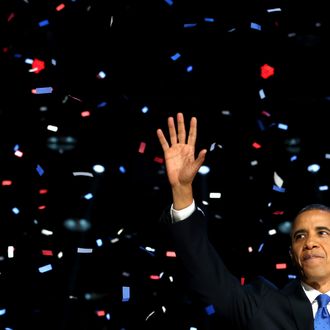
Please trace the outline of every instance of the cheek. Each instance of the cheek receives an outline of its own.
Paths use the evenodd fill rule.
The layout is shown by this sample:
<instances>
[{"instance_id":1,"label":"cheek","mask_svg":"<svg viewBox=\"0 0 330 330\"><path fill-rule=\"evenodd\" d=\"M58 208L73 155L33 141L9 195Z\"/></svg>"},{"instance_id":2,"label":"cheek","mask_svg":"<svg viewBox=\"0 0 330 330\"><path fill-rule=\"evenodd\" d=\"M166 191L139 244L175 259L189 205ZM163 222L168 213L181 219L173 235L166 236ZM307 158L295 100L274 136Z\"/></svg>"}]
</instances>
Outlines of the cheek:
<instances>
[{"instance_id":1,"label":"cheek","mask_svg":"<svg viewBox=\"0 0 330 330\"><path fill-rule=\"evenodd\" d=\"M298 262L299 260L300 250L301 250L299 246L294 246L291 251L291 257L294 262Z\"/></svg>"},{"instance_id":2,"label":"cheek","mask_svg":"<svg viewBox=\"0 0 330 330\"><path fill-rule=\"evenodd\" d=\"M325 249L327 254L330 255L330 242L328 243L325 245L324 244L324 249Z\"/></svg>"}]
</instances>

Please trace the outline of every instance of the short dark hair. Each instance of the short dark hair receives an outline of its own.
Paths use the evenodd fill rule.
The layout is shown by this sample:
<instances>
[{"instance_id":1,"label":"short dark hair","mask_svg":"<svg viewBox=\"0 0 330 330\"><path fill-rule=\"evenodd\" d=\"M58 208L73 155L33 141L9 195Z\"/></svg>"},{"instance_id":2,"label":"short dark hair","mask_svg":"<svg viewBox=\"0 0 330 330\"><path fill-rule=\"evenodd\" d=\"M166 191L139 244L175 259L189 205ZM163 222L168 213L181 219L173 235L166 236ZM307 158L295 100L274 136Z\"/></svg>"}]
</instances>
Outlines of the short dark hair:
<instances>
[{"instance_id":1,"label":"short dark hair","mask_svg":"<svg viewBox=\"0 0 330 330\"><path fill-rule=\"evenodd\" d=\"M330 213L330 207L324 204L320 203L312 203L304 206L297 212L293 220L294 223L295 221L299 215L307 211L312 210L322 210ZM291 231L290 236L292 236L292 228L294 227L291 227Z\"/></svg>"},{"instance_id":2,"label":"short dark hair","mask_svg":"<svg viewBox=\"0 0 330 330\"><path fill-rule=\"evenodd\" d=\"M302 213L306 211L313 210L321 210L325 211L330 212L330 207L324 204L318 203L311 203L301 208L296 215L297 216Z\"/></svg>"}]
</instances>

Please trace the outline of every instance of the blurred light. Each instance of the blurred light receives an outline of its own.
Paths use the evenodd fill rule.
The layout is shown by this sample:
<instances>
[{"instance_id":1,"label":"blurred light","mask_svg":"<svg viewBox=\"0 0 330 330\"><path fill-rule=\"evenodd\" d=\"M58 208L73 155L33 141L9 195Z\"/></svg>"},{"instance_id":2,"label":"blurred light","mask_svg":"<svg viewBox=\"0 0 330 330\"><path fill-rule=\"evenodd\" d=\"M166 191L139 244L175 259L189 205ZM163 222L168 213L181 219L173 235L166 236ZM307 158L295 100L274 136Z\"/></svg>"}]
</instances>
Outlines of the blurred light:
<instances>
[{"instance_id":1,"label":"blurred light","mask_svg":"<svg viewBox=\"0 0 330 330\"><path fill-rule=\"evenodd\" d=\"M209 195L209 197L213 199L214 197L214 199L218 199L221 198L221 193L219 192L211 192Z\"/></svg>"},{"instance_id":2,"label":"blurred light","mask_svg":"<svg viewBox=\"0 0 330 330\"><path fill-rule=\"evenodd\" d=\"M288 130L288 125L281 123L279 123L278 126L278 128L284 130Z\"/></svg>"},{"instance_id":3,"label":"blurred light","mask_svg":"<svg viewBox=\"0 0 330 330\"><path fill-rule=\"evenodd\" d=\"M104 79L106 77L106 73L104 71L100 71L97 76L97 78L102 79Z\"/></svg>"},{"instance_id":4,"label":"blurred light","mask_svg":"<svg viewBox=\"0 0 330 330\"><path fill-rule=\"evenodd\" d=\"M146 246L145 249L146 251L155 252L156 251L155 248L152 248L148 246Z\"/></svg>"},{"instance_id":5,"label":"blurred light","mask_svg":"<svg viewBox=\"0 0 330 330\"><path fill-rule=\"evenodd\" d=\"M122 288L122 301L125 302L129 300L130 298L130 287L124 286Z\"/></svg>"},{"instance_id":6,"label":"blurred light","mask_svg":"<svg viewBox=\"0 0 330 330\"><path fill-rule=\"evenodd\" d=\"M14 257L14 253L15 249L14 246L8 246L7 249L7 254L8 258L12 258Z\"/></svg>"},{"instance_id":7,"label":"blurred light","mask_svg":"<svg viewBox=\"0 0 330 330\"><path fill-rule=\"evenodd\" d=\"M78 253L92 253L93 251L93 249L91 248L84 248L78 247L77 250Z\"/></svg>"},{"instance_id":8,"label":"blurred light","mask_svg":"<svg viewBox=\"0 0 330 330\"><path fill-rule=\"evenodd\" d=\"M32 93L35 94L49 94L53 92L53 88L51 87L38 87L40 88L32 89Z\"/></svg>"},{"instance_id":9,"label":"blurred light","mask_svg":"<svg viewBox=\"0 0 330 330\"><path fill-rule=\"evenodd\" d=\"M51 131L56 132L58 131L58 127L53 125L48 125L47 128L47 130Z\"/></svg>"},{"instance_id":10,"label":"blurred light","mask_svg":"<svg viewBox=\"0 0 330 330\"><path fill-rule=\"evenodd\" d=\"M173 6L173 1L171 0L164 0L167 4L171 6L172 4Z\"/></svg>"},{"instance_id":11,"label":"blurred light","mask_svg":"<svg viewBox=\"0 0 330 330\"><path fill-rule=\"evenodd\" d=\"M278 229L281 233L288 234L290 233L292 226L291 222L287 221L285 221L283 222L278 225Z\"/></svg>"},{"instance_id":12,"label":"blurred light","mask_svg":"<svg viewBox=\"0 0 330 330\"><path fill-rule=\"evenodd\" d=\"M2 182L2 186L11 186L12 185L12 181L10 180L3 180Z\"/></svg>"},{"instance_id":13,"label":"blurred light","mask_svg":"<svg viewBox=\"0 0 330 330\"><path fill-rule=\"evenodd\" d=\"M274 176L273 174L275 184L279 187L282 187L284 181L283 180L276 172L274 172Z\"/></svg>"},{"instance_id":14,"label":"blurred light","mask_svg":"<svg viewBox=\"0 0 330 330\"><path fill-rule=\"evenodd\" d=\"M210 171L210 167L205 165L202 165L199 170L198 173L199 173L203 175L205 175L209 173Z\"/></svg>"},{"instance_id":15,"label":"blurred light","mask_svg":"<svg viewBox=\"0 0 330 330\"><path fill-rule=\"evenodd\" d=\"M39 272L42 273L47 272L51 270L52 270L52 266L49 264L41 267L39 267Z\"/></svg>"},{"instance_id":16,"label":"blurred light","mask_svg":"<svg viewBox=\"0 0 330 330\"><path fill-rule=\"evenodd\" d=\"M42 176L44 173L44 171L40 165L39 166L38 164L36 169L39 175Z\"/></svg>"},{"instance_id":17,"label":"blurred light","mask_svg":"<svg viewBox=\"0 0 330 330\"><path fill-rule=\"evenodd\" d=\"M265 79L269 78L269 77L274 75L274 68L267 64L264 64L261 68L261 77Z\"/></svg>"},{"instance_id":18,"label":"blurred light","mask_svg":"<svg viewBox=\"0 0 330 330\"><path fill-rule=\"evenodd\" d=\"M62 3L60 4L56 7L56 11L60 11L64 9L65 7L66 6Z\"/></svg>"},{"instance_id":19,"label":"blurred light","mask_svg":"<svg viewBox=\"0 0 330 330\"><path fill-rule=\"evenodd\" d=\"M293 161L297 160L297 155L293 155L292 157L291 155L290 161Z\"/></svg>"},{"instance_id":20,"label":"blurred light","mask_svg":"<svg viewBox=\"0 0 330 330\"><path fill-rule=\"evenodd\" d=\"M49 149L55 150L61 153L65 151L71 150L75 148L77 141L76 139L71 136L50 136L47 141L47 145Z\"/></svg>"},{"instance_id":21,"label":"blurred light","mask_svg":"<svg viewBox=\"0 0 330 330\"><path fill-rule=\"evenodd\" d=\"M208 315L214 314L215 312L214 306L212 305L208 305L210 306L205 307L205 310Z\"/></svg>"},{"instance_id":22,"label":"blurred light","mask_svg":"<svg viewBox=\"0 0 330 330\"><path fill-rule=\"evenodd\" d=\"M261 30L261 26L259 24L255 23L252 22L250 25L251 29L260 30Z\"/></svg>"},{"instance_id":23,"label":"blurred light","mask_svg":"<svg viewBox=\"0 0 330 330\"><path fill-rule=\"evenodd\" d=\"M176 255L175 251L166 251L166 257L176 257Z\"/></svg>"},{"instance_id":24,"label":"blurred light","mask_svg":"<svg viewBox=\"0 0 330 330\"><path fill-rule=\"evenodd\" d=\"M106 106L108 103L104 101L100 103L97 105L97 108L101 108Z\"/></svg>"},{"instance_id":25,"label":"blurred light","mask_svg":"<svg viewBox=\"0 0 330 330\"><path fill-rule=\"evenodd\" d=\"M91 222L86 219L77 219L69 218L64 221L64 227L69 230L75 232L84 232L88 231L91 227Z\"/></svg>"},{"instance_id":26,"label":"blurred light","mask_svg":"<svg viewBox=\"0 0 330 330\"><path fill-rule=\"evenodd\" d=\"M276 269L286 269L287 268L287 264L285 263L277 263L276 265Z\"/></svg>"},{"instance_id":27,"label":"blurred light","mask_svg":"<svg viewBox=\"0 0 330 330\"><path fill-rule=\"evenodd\" d=\"M93 166L93 170L97 173L103 173L105 171L105 167L102 165L98 164Z\"/></svg>"},{"instance_id":28,"label":"blurred light","mask_svg":"<svg viewBox=\"0 0 330 330\"><path fill-rule=\"evenodd\" d=\"M175 61L182 56L181 55L180 53L177 53L172 56L171 57L172 60Z\"/></svg>"},{"instance_id":29,"label":"blurred light","mask_svg":"<svg viewBox=\"0 0 330 330\"><path fill-rule=\"evenodd\" d=\"M262 147L260 143L257 142L253 142L252 144L253 148L258 149L260 149Z\"/></svg>"},{"instance_id":30,"label":"blurred light","mask_svg":"<svg viewBox=\"0 0 330 330\"><path fill-rule=\"evenodd\" d=\"M278 232L274 229L272 229L268 231L268 234L270 235L274 235Z\"/></svg>"},{"instance_id":31,"label":"blurred light","mask_svg":"<svg viewBox=\"0 0 330 330\"><path fill-rule=\"evenodd\" d=\"M307 170L312 173L315 173L319 171L320 169L320 165L316 164L312 164L308 166Z\"/></svg>"},{"instance_id":32,"label":"blurred light","mask_svg":"<svg viewBox=\"0 0 330 330\"><path fill-rule=\"evenodd\" d=\"M50 236L53 235L53 232L49 230L43 229L42 228L41 233L46 236Z\"/></svg>"},{"instance_id":33,"label":"blurred light","mask_svg":"<svg viewBox=\"0 0 330 330\"><path fill-rule=\"evenodd\" d=\"M141 112L143 113L147 113L149 110L150 109L146 106L144 106L143 108L142 106Z\"/></svg>"},{"instance_id":34,"label":"blurred light","mask_svg":"<svg viewBox=\"0 0 330 330\"><path fill-rule=\"evenodd\" d=\"M16 156L20 158L23 157L23 152L19 150L17 150L14 152L15 156Z\"/></svg>"},{"instance_id":35,"label":"blurred light","mask_svg":"<svg viewBox=\"0 0 330 330\"><path fill-rule=\"evenodd\" d=\"M277 12L282 11L281 8L277 7L276 8L268 9L267 8L267 12L271 13L272 12Z\"/></svg>"},{"instance_id":36,"label":"blurred light","mask_svg":"<svg viewBox=\"0 0 330 330\"><path fill-rule=\"evenodd\" d=\"M209 149L211 151L212 151L216 150L216 146L218 149L222 149L223 148L222 145L218 144L215 142L213 143L212 143Z\"/></svg>"},{"instance_id":37,"label":"blurred light","mask_svg":"<svg viewBox=\"0 0 330 330\"><path fill-rule=\"evenodd\" d=\"M139 148L138 152L140 153L144 153L146 148L146 143L145 142L141 142Z\"/></svg>"},{"instance_id":38,"label":"blurred light","mask_svg":"<svg viewBox=\"0 0 330 330\"><path fill-rule=\"evenodd\" d=\"M126 170L124 166L120 166L119 169L120 172L122 173L126 173Z\"/></svg>"},{"instance_id":39,"label":"blurred light","mask_svg":"<svg viewBox=\"0 0 330 330\"><path fill-rule=\"evenodd\" d=\"M41 27L46 26L50 23L49 22L48 20L42 20L44 21L40 21L38 25Z\"/></svg>"},{"instance_id":40,"label":"blurred light","mask_svg":"<svg viewBox=\"0 0 330 330\"><path fill-rule=\"evenodd\" d=\"M283 193L287 190L284 188L280 187L276 185L273 185L273 190L279 192Z\"/></svg>"},{"instance_id":41,"label":"blurred light","mask_svg":"<svg viewBox=\"0 0 330 330\"><path fill-rule=\"evenodd\" d=\"M73 172L73 175L76 176L81 176L94 177L92 173L88 172L83 172L79 171L81 172Z\"/></svg>"},{"instance_id":42,"label":"blurred light","mask_svg":"<svg viewBox=\"0 0 330 330\"><path fill-rule=\"evenodd\" d=\"M92 193L88 193L84 195L84 198L87 200L89 200L93 198L93 194Z\"/></svg>"},{"instance_id":43,"label":"blurred light","mask_svg":"<svg viewBox=\"0 0 330 330\"><path fill-rule=\"evenodd\" d=\"M262 100L263 98L264 100L265 96L264 90L260 89L262 90L259 90L259 95Z\"/></svg>"}]
</instances>

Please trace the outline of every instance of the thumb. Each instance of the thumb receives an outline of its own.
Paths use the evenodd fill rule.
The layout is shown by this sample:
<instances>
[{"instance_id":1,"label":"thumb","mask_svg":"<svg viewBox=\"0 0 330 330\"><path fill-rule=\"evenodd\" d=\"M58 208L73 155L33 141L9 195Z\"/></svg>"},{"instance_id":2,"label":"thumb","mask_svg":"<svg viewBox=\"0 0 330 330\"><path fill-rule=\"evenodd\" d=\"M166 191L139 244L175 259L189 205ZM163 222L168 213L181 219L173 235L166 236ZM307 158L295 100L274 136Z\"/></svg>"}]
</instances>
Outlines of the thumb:
<instances>
[{"instance_id":1,"label":"thumb","mask_svg":"<svg viewBox=\"0 0 330 330\"><path fill-rule=\"evenodd\" d=\"M197 159L196 158L196 163L198 167L202 166L202 165L204 162L206 157L207 149L202 149L199 153Z\"/></svg>"}]
</instances>

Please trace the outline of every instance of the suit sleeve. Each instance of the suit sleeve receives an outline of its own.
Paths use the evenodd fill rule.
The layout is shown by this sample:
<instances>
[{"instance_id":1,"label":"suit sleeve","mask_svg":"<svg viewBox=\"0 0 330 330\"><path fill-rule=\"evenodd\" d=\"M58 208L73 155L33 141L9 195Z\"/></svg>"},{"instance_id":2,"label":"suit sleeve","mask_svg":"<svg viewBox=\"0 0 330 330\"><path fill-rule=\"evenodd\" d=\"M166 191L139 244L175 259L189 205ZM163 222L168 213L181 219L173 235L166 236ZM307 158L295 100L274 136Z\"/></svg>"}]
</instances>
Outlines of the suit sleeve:
<instances>
[{"instance_id":1,"label":"suit sleeve","mask_svg":"<svg viewBox=\"0 0 330 330\"><path fill-rule=\"evenodd\" d=\"M206 218L201 210L197 209L189 218L173 224L170 219L168 210L165 210L161 218L161 222L165 225L173 242L176 253L183 265L188 283L188 285L199 297L204 304L213 306L217 314L228 322L232 323L233 327L244 328L249 321L256 313L260 304L270 288L263 285L250 285L242 286L237 278L233 276L224 264L218 253L209 241L207 231L207 222Z\"/></svg>"}]
</instances>

